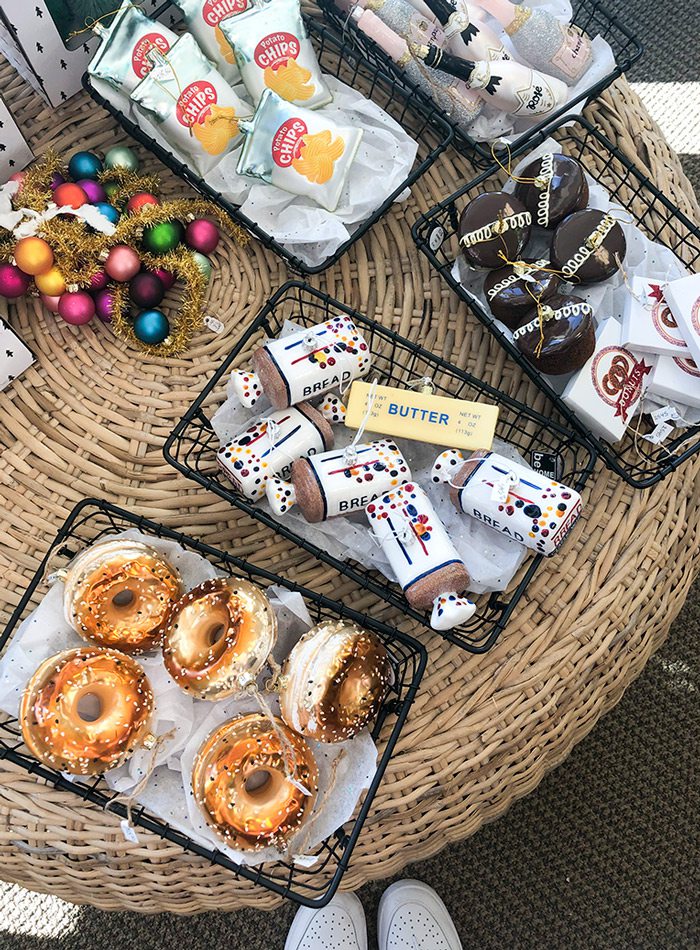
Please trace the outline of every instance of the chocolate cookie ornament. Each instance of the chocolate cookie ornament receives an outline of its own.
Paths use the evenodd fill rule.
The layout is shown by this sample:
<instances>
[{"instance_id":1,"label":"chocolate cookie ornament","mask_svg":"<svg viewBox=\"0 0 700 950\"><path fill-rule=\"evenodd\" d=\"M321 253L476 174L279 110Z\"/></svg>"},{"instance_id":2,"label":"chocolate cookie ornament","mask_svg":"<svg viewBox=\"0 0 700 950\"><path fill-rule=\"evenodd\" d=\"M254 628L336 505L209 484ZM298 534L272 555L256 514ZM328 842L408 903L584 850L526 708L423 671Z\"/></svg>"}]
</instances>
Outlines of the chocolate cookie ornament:
<instances>
[{"instance_id":1,"label":"chocolate cookie ornament","mask_svg":"<svg viewBox=\"0 0 700 950\"><path fill-rule=\"evenodd\" d=\"M513 331L525 321L538 301L546 300L558 291L561 283L561 278L556 274L547 270L551 265L547 259L536 260L527 259L489 272L484 283L484 295L493 315L504 323Z\"/></svg>"},{"instance_id":2,"label":"chocolate cookie ornament","mask_svg":"<svg viewBox=\"0 0 700 950\"><path fill-rule=\"evenodd\" d=\"M595 350L595 326L592 306L577 296L556 294L533 310L528 321L513 333L513 341L527 359L541 372L551 375L562 375L581 369Z\"/></svg>"},{"instance_id":3,"label":"chocolate cookie ornament","mask_svg":"<svg viewBox=\"0 0 700 950\"><path fill-rule=\"evenodd\" d=\"M478 195L469 202L462 212L459 223L459 239L462 252L468 263L475 267L492 269L502 267L504 262L518 260L530 236L532 216L518 198L504 192L490 192Z\"/></svg>"},{"instance_id":4,"label":"chocolate cookie ornament","mask_svg":"<svg viewBox=\"0 0 700 950\"><path fill-rule=\"evenodd\" d=\"M553 228L567 216L586 207L589 197L589 188L583 167L575 158L559 153L546 152L527 166L522 173L522 178L516 184L515 193L518 198L531 213L534 223L544 228Z\"/></svg>"},{"instance_id":5,"label":"chocolate cookie ornament","mask_svg":"<svg viewBox=\"0 0 700 950\"><path fill-rule=\"evenodd\" d=\"M565 279L575 283L597 283L606 280L616 273L626 254L626 241L623 230L610 213L594 209L588 209L570 214L558 225L554 233L551 249L551 259L554 268L561 271Z\"/></svg>"}]
</instances>

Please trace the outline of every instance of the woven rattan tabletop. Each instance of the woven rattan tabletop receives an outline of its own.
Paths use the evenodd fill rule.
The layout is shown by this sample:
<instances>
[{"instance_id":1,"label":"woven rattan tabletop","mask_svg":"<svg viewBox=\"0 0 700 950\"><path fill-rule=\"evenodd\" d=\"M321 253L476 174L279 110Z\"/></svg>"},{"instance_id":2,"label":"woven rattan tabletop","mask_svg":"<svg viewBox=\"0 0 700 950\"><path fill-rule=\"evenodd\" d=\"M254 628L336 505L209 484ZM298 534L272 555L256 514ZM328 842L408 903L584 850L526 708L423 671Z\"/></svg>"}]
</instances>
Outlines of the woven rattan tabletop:
<instances>
[{"instance_id":1,"label":"woven rattan tabletop","mask_svg":"<svg viewBox=\"0 0 700 950\"><path fill-rule=\"evenodd\" d=\"M427 673L342 884L348 888L398 872L406 863L433 854L502 814L513 800L530 792L616 702L664 639L699 566L698 457L653 489L635 493L599 466L586 491L585 515L563 553L540 571L496 647L485 656L471 656L416 627L411 631L430 649ZM29 298L9 307L10 322L36 353L36 365L0 395L3 499L0 562L4 579L0 605L6 619L67 512L84 496L100 496L267 566L370 613L376 603L373 597L174 472L161 455L165 438L248 321L288 275L281 261L254 242L242 250L225 240L217 248L209 309L225 322L225 333L199 336L184 357L169 361L144 360L100 325L74 329L58 321ZM186 913L251 905L271 909L281 899L145 831L137 844L125 843L117 818L0 761L0 876L36 889L105 908ZM444 286L412 243L409 229L415 218L474 174L470 165L450 150L418 184L409 200L390 213L315 285L547 413L546 402L473 317ZM700 212L679 164L635 95L621 80L585 113L695 221ZM103 150L126 138L83 93L56 110L47 108L6 65L0 71L3 92L37 156L51 144L65 155L82 147ZM182 185L142 149L143 166L161 176L165 193L182 194ZM427 326L421 317L425 296L433 301L433 317Z\"/></svg>"}]
</instances>

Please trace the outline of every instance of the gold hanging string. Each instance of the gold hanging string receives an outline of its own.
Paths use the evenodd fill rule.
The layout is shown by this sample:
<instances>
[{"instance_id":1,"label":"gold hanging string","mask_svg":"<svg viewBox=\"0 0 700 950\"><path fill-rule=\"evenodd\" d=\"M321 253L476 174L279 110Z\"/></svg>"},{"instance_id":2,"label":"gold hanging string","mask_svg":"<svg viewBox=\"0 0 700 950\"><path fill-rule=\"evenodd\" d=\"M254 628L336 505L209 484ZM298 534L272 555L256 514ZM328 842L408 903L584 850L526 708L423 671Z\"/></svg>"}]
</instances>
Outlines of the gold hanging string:
<instances>
[{"instance_id":1,"label":"gold hanging string","mask_svg":"<svg viewBox=\"0 0 700 950\"><path fill-rule=\"evenodd\" d=\"M117 795L105 804L104 810L108 812L114 803L126 803L127 819L129 827L133 827L132 813L134 804L139 795L144 791L157 766L156 762L158 753L164 744L176 735L176 730L173 726L168 732L152 738L152 745L145 747L150 748L151 754L148 764L140 780L131 790Z\"/></svg>"},{"instance_id":2,"label":"gold hanging string","mask_svg":"<svg viewBox=\"0 0 700 950\"><path fill-rule=\"evenodd\" d=\"M69 33L68 39L81 35L87 32L93 31L95 24L99 23L103 20L114 15L120 11L122 8L121 6L103 14L96 18L90 17L86 17L84 21L85 27L79 30ZM130 3L128 7L135 8L135 5Z\"/></svg>"},{"instance_id":3,"label":"gold hanging string","mask_svg":"<svg viewBox=\"0 0 700 950\"><path fill-rule=\"evenodd\" d=\"M490 146L491 155L496 163L506 174L509 178L517 183L528 184L538 184L540 180L536 177L526 177L516 176L512 170L512 154L509 142L504 143L506 148L508 165L506 166L503 164L495 148L495 142Z\"/></svg>"}]
</instances>

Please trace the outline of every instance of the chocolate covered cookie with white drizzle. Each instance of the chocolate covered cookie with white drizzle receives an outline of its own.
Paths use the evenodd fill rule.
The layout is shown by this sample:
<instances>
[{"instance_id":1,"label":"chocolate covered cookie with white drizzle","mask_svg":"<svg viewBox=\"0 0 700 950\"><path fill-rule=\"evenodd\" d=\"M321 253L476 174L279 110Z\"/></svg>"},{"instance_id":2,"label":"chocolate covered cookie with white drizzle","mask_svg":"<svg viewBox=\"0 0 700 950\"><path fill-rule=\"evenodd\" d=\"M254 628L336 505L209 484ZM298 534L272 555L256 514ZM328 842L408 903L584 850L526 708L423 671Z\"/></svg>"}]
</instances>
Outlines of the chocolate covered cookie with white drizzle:
<instances>
[{"instance_id":1,"label":"chocolate covered cookie with white drizzle","mask_svg":"<svg viewBox=\"0 0 700 950\"><path fill-rule=\"evenodd\" d=\"M516 185L515 194L533 216L533 222L544 228L553 228L568 215L585 208L589 198L589 188L583 167L575 158L559 153L547 152L528 164Z\"/></svg>"},{"instance_id":2,"label":"chocolate covered cookie with white drizzle","mask_svg":"<svg viewBox=\"0 0 700 950\"><path fill-rule=\"evenodd\" d=\"M615 275L626 255L626 240L622 228L611 213L595 209L587 209L570 214L557 227L554 233L551 249L551 258L554 268L561 271L564 278L573 283L599 283Z\"/></svg>"},{"instance_id":3,"label":"chocolate covered cookie with white drizzle","mask_svg":"<svg viewBox=\"0 0 700 950\"><path fill-rule=\"evenodd\" d=\"M595 348L595 326L592 306L577 296L556 294L534 309L528 322L514 332L513 341L530 362L542 372L552 375L561 375L573 372L581 368L591 356Z\"/></svg>"},{"instance_id":4,"label":"chocolate covered cookie with white drizzle","mask_svg":"<svg viewBox=\"0 0 700 950\"><path fill-rule=\"evenodd\" d=\"M468 263L475 267L492 269L500 267L508 260L517 260L528 242L531 230L532 216L519 199L503 191L480 194L471 200L463 210L459 222L459 241L461 250Z\"/></svg>"},{"instance_id":5,"label":"chocolate covered cookie with white drizzle","mask_svg":"<svg viewBox=\"0 0 700 950\"><path fill-rule=\"evenodd\" d=\"M538 301L545 301L559 290L561 279L551 268L550 262L545 259L525 259L488 272L484 284L484 295L493 315L513 331L525 321Z\"/></svg>"}]
</instances>

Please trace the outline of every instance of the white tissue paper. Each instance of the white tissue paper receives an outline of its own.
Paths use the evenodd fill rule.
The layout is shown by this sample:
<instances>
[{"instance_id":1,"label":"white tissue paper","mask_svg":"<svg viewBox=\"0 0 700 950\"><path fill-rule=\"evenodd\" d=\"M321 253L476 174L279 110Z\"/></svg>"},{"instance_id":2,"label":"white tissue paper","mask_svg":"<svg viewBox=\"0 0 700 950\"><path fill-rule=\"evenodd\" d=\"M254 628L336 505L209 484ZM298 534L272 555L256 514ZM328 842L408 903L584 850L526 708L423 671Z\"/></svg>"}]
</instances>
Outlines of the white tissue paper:
<instances>
[{"instance_id":1,"label":"white tissue paper","mask_svg":"<svg viewBox=\"0 0 700 950\"><path fill-rule=\"evenodd\" d=\"M447 486L432 482L431 469L436 457L444 449L421 442L396 438L396 443L409 464L413 478L424 489L462 558L471 577L470 591L475 594L506 590L528 552L522 545L456 510L450 501ZM340 560L355 560L366 568L378 570L390 581L396 582L396 578L382 550L370 529L364 511L348 516L340 516L315 524L308 523L296 508L283 515L272 513L265 499L256 502L274 518L304 538ZM264 417L269 411L269 403L264 394L252 409L242 406L231 385L227 389L227 398L212 417L212 426L222 444L236 436L255 418ZM494 439L493 450L528 467L528 463L511 444ZM356 433L341 424L333 427L336 448L342 448L352 442ZM300 325L286 321L280 337L299 329ZM384 434L365 430L361 441L383 438ZM367 379L374 378L371 371Z\"/></svg>"},{"instance_id":2,"label":"white tissue paper","mask_svg":"<svg viewBox=\"0 0 700 950\"><path fill-rule=\"evenodd\" d=\"M323 75L334 97L322 112L340 125L360 127L364 132L336 211L329 212L307 197L293 195L274 186L237 174L236 167L240 153L240 146L231 152L205 176L207 184L229 201L240 206L240 211L310 267L318 265L335 252L352 234L408 177L413 166L418 147L416 141L379 106L333 76ZM96 90L116 108L133 120L142 130L189 167L191 163L186 155L179 154L154 125L110 84L93 76L91 81ZM234 90L245 99L246 95L243 85L236 85ZM410 193L406 189L397 200L404 201Z\"/></svg>"},{"instance_id":3,"label":"white tissue paper","mask_svg":"<svg viewBox=\"0 0 700 950\"><path fill-rule=\"evenodd\" d=\"M158 745L157 751L138 749L125 764L104 774L104 780L111 790L127 795L151 769L148 785L135 796L132 806L142 805L155 815L204 846L222 850L238 862L253 865L286 857L271 849L255 853L234 851L209 831L192 796L190 786L192 761L202 742L217 725L239 713L261 711L254 697L247 695L217 702L194 699L182 690L167 673L159 652L136 657L148 675L156 701L152 733L157 737L172 731L173 735ZM366 728L352 740L332 746L310 741L319 769L319 795L311 820L303 825L292 843L307 852L351 818L361 793L371 782L376 770L377 749ZM65 620L63 607L64 583L57 579L35 610L19 626L0 661L0 710L17 718L23 691L32 674L45 659L64 650L88 645ZM280 665L294 645L313 624L301 595L273 584L266 592L278 620L278 637L272 655ZM207 559L172 542L131 529L108 537L142 540L162 553L180 573L185 591L222 574ZM293 860L305 866L313 864L317 858L306 853L294 856ZM280 710L276 696L266 694L264 698L276 714ZM263 670L257 682L262 692L270 671ZM82 778L65 774L67 779L79 782Z\"/></svg>"},{"instance_id":4,"label":"white tissue paper","mask_svg":"<svg viewBox=\"0 0 700 950\"><path fill-rule=\"evenodd\" d=\"M611 200L607 189L586 172L590 193L587 207L614 213L625 235L627 246L623 267L628 277L638 274L664 283L686 276L689 272L673 251L660 243L650 240L625 209ZM625 274L620 270L604 283L585 285L570 285L570 292L586 301L593 307L595 319L598 325L610 316L621 323L627 297L630 292L625 282ZM473 268L460 253L453 266L452 273L469 295L476 299L489 313L489 306L482 288L488 271ZM548 258L552 233L533 224L531 238L524 253L529 258ZM512 170L512 176L519 177L527 165L546 152L560 152L562 147L554 138L549 138L519 161ZM700 421L700 411L677 403L676 407L683 418L677 425L690 425ZM574 374L546 377L553 389L560 395ZM645 394L637 410L646 413L666 403ZM500 321L492 317L494 323L511 341L514 333ZM504 191L512 193L515 189L515 182L510 178L503 187Z\"/></svg>"}]
</instances>

